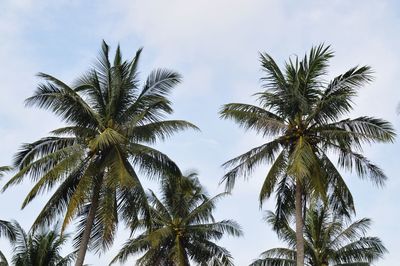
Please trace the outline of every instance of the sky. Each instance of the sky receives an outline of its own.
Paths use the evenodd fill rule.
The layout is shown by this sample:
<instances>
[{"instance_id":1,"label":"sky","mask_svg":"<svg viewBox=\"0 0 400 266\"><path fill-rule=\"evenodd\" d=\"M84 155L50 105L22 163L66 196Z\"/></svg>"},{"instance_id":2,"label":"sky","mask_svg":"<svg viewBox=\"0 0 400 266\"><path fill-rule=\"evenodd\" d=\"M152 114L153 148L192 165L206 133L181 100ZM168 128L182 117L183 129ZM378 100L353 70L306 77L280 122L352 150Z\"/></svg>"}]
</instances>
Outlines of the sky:
<instances>
[{"instance_id":1,"label":"sky","mask_svg":"<svg viewBox=\"0 0 400 266\"><path fill-rule=\"evenodd\" d=\"M218 111L222 104L230 102L255 103L253 94L261 90L260 78L261 74L258 52L268 52L281 65L290 57L303 55L313 46L321 43L330 44L335 53L331 63L329 79L356 65L370 65L374 71L375 81L361 89L351 116L367 115L379 117L392 122L398 132L400 128L400 117L396 113L396 107L400 100L400 7L398 1L370 0L293 1L285 0L168 0L136 1L132 0L98 1L58 0L1 0L0 8L0 165L9 165L20 144L36 140L62 124L55 116L42 110L24 107L23 100L32 95L39 81L35 75L39 72L49 73L69 83L93 65L103 39L113 48L120 44L124 58L131 58L139 47L144 47L140 68L143 79L154 68L163 67L175 70L183 75L185 81L174 90L171 97L175 112L171 118L186 119L200 127L201 132L188 131L177 134L157 147L174 159L182 169L196 169L200 174L200 180L211 194L222 192L224 187L218 184L224 172L220 164L263 142L261 138L249 132L245 132L232 122L218 119ZM390 252L375 265L384 266L396 265L400 259L399 195L400 188L398 151L400 146L397 140L394 144L366 146L364 154L383 169L389 178L384 188L378 188L366 180L360 180L351 173L346 173L346 179L355 199L358 218L370 217L374 222L368 234L380 237ZM274 208L274 199L270 199L260 211L257 194L270 165L263 165L247 180L239 179L232 194L219 203L216 214L217 219L234 219L240 223L245 233L243 238L224 238L220 243L231 251L235 259L235 265L247 265L263 251L282 244L262 219L263 211ZM0 220L16 219L27 230L50 194L44 194L21 211L21 202L32 184L27 181L0 194ZM107 265L130 234L121 226L113 247L106 254L88 254L86 263L93 265ZM10 257L10 247L6 241L0 239L0 247ZM158 184L142 179L146 187L156 189ZM10 176L5 176L0 182L1 187ZM126 265L134 263L133 257Z\"/></svg>"}]
</instances>

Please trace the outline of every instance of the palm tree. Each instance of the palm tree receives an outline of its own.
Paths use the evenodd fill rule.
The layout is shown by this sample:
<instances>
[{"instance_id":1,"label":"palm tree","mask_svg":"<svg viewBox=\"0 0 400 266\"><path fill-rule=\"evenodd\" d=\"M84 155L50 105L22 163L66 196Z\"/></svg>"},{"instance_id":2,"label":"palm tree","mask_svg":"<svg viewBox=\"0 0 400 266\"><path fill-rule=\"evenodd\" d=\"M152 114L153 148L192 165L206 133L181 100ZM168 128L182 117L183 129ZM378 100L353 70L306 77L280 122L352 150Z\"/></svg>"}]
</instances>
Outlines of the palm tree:
<instances>
[{"instance_id":1,"label":"palm tree","mask_svg":"<svg viewBox=\"0 0 400 266\"><path fill-rule=\"evenodd\" d=\"M212 215L216 201L227 194L223 193L211 198L206 195L203 188L198 181L196 173L192 172L187 175L169 179L162 183L160 199L151 191L148 197L152 204L151 211L153 223L149 228L143 220L138 220L135 226L140 225L144 230L141 234L127 241L119 253L112 262L125 261L130 255L145 252L137 261L135 265L148 266L158 265L175 266L187 266L191 260L199 265L233 265L230 252L213 242L222 238L225 233L235 236L241 236L242 232L239 225L232 220L215 221Z\"/></svg>"},{"instance_id":2,"label":"palm tree","mask_svg":"<svg viewBox=\"0 0 400 266\"><path fill-rule=\"evenodd\" d=\"M222 118L231 119L247 130L254 130L269 141L223 164L229 170L222 179L228 191L232 189L238 176L248 177L255 167L263 163L273 163L261 188L259 199L261 204L276 191L278 204L290 202L281 197L293 195L295 213L297 241L297 266L304 266L303 219L302 209L304 198L310 193L326 199L327 190L333 191L344 207L348 204L352 208L353 200L341 174L327 154L334 153L338 158L338 164L341 168L356 172L362 178L368 177L378 185L383 185L387 177L379 167L369 161L362 153L362 144L378 142L393 142L395 134L391 124L381 119L363 116L352 119L342 119L353 109L352 100L357 94L359 88L372 80L372 73L370 67L366 66L352 68L329 82L325 81L329 60L334 56L329 46L320 45L311 49L310 53L300 60L296 57L286 62L284 71L280 69L271 56L265 53L260 54L260 59L265 76L261 78L265 90L256 94L259 106L239 103L224 104L220 113Z\"/></svg>"},{"instance_id":3,"label":"palm tree","mask_svg":"<svg viewBox=\"0 0 400 266\"><path fill-rule=\"evenodd\" d=\"M320 206L307 210L307 215L305 221L305 265L310 266L342 266L363 265L367 266L381 258L387 251L380 239L376 237L369 237L365 235L371 224L371 220L366 218L350 223L346 222L343 216L333 213L326 208ZM269 223L274 225L279 222L281 226L278 231L278 236L288 244L289 248L273 248L262 253L260 259L254 261L251 266L296 266L296 234L287 221L277 221L277 216L270 211L265 218Z\"/></svg>"},{"instance_id":4,"label":"palm tree","mask_svg":"<svg viewBox=\"0 0 400 266\"><path fill-rule=\"evenodd\" d=\"M79 248L76 265L82 265L88 247L96 251L105 250L112 244L118 221L141 212L148 212L146 193L141 184L137 170L148 176L161 176L168 172L179 173L179 169L169 157L148 145L163 140L179 130L196 127L188 122L180 120L165 120L165 116L173 112L168 96L174 86L181 82L181 76L176 72L164 69L157 69L151 72L141 87L138 78L138 64L142 49L138 50L132 61L122 61L121 48L117 47L113 64L109 58L109 47L104 41L97 65L83 76L72 87L49 74L38 73L46 81L39 85L34 95L26 100L26 105L49 110L57 115L65 122L66 126L52 131L50 136L22 146L21 150L15 156L14 167L20 171L4 186L3 191L12 185L19 184L27 175L36 183L23 202L22 209L39 194L57 187L33 224L33 228L52 223L63 215L62 233L71 221L78 218L78 234L74 241Z\"/></svg>"},{"instance_id":5,"label":"palm tree","mask_svg":"<svg viewBox=\"0 0 400 266\"><path fill-rule=\"evenodd\" d=\"M71 264L76 255L75 253L71 253L64 257L60 254L62 247L68 239L68 235L60 235L57 227L53 230L44 231L44 230L35 233L31 231L28 235L16 221L12 222L0 221L0 234L1 232L2 226L5 226L9 233L8 237L13 247L13 252L12 263L17 266L67 266ZM9 265L4 255L0 252L0 265L8 266Z\"/></svg>"}]
</instances>

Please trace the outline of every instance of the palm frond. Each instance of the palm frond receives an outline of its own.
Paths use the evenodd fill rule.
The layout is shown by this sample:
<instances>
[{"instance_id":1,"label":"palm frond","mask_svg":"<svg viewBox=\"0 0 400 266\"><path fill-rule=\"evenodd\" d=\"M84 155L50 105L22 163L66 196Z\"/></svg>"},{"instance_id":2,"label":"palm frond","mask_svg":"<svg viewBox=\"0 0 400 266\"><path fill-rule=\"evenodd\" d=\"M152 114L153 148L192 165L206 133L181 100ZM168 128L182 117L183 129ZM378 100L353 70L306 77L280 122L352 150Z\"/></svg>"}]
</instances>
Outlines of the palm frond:
<instances>
[{"instance_id":1,"label":"palm frond","mask_svg":"<svg viewBox=\"0 0 400 266\"><path fill-rule=\"evenodd\" d=\"M373 237L363 237L356 241L351 243L339 249L334 256L334 260L338 263L356 263L361 262L368 263L372 263L379 259L383 257L383 254L387 252L387 250L384 246L379 238Z\"/></svg>"},{"instance_id":2,"label":"palm frond","mask_svg":"<svg viewBox=\"0 0 400 266\"><path fill-rule=\"evenodd\" d=\"M302 183L303 178L304 179L311 176L312 171L312 167L316 165L318 160L314 152L312 147L304 137L300 137L296 143L293 150L290 154L288 158L288 165L287 174L293 176Z\"/></svg>"},{"instance_id":3,"label":"palm frond","mask_svg":"<svg viewBox=\"0 0 400 266\"><path fill-rule=\"evenodd\" d=\"M281 176L285 174L287 169L287 154L286 150L282 150L280 154L277 156L270 169L267 175L261 188L260 195L259 194L260 207L262 207L263 201L267 198L269 198L274 191L278 181L279 180Z\"/></svg>"},{"instance_id":4,"label":"palm frond","mask_svg":"<svg viewBox=\"0 0 400 266\"><path fill-rule=\"evenodd\" d=\"M132 127L127 129L128 133L127 135L129 139L135 142L139 142L154 143L158 140L164 140L170 137L179 131L189 129L200 130L195 125L183 120L165 120L163 121L150 123L145 125Z\"/></svg>"},{"instance_id":5,"label":"palm frond","mask_svg":"<svg viewBox=\"0 0 400 266\"><path fill-rule=\"evenodd\" d=\"M290 249L282 248L275 248L266 251L261 254L259 259L256 260L251 263L250 266L292 266L296 265L296 251Z\"/></svg>"},{"instance_id":6,"label":"palm frond","mask_svg":"<svg viewBox=\"0 0 400 266\"><path fill-rule=\"evenodd\" d=\"M43 73L39 73L38 76L48 81L47 83L39 84L37 89L34 95L26 99L25 104L28 106L36 106L40 108L49 110L59 116L65 121L69 123L75 123L81 126L86 126L92 128L96 128L100 123L99 117L85 101L74 90L57 79L49 75Z\"/></svg>"},{"instance_id":7,"label":"palm frond","mask_svg":"<svg viewBox=\"0 0 400 266\"><path fill-rule=\"evenodd\" d=\"M317 103L312 114L307 119L308 122L315 121L319 123L325 123L329 121L334 121L340 118L340 116L346 114L352 110L352 98L357 95L357 89L373 80L372 72L370 66L363 66L361 67L356 67L352 68L343 74L336 77L330 82Z\"/></svg>"},{"instance_id":8,"label":"palm frond","mask_svg":"<svg viewBox=\"0 0 400 266\"><path fill-rule=\"evenodd\" d=\"M23 201L22 208L24 208L29 203L39 194L46 190L48 191L52 189L56 184L61 179L65 178L69 173L73 171L76 166L82 159L82 155L79 151L72 154L68 157L64 159L54 166L46 173L41 177L30 191Z\"/></svg>"},{"instance_id":9,"label":"palm frond","mask_svg":"<svg viewBox=\"0 0 400 266\"><path fill-rule=\"evenodd\" d=\"M33 231L45 225L48 226L53 222L57 220L65 211L72 196L73 196L81 178L87 170L88 166L88 160L84 159L75 169L75 170L68 175L63 182L56 190L47 202L35 220L32 226Z\"/></svg>"},{"instance_id":10,"label":"palm frond","mask_svg":"<svg viewBox=\"0 0 400 266\"><path fill-rule=\"evenodd\" d=\"M176 175L181 175L179 168L177 166L168 156L157 150L148 146L139 144L130 144L128 151L133 159L132 161L133 165L137 166L150 177L155 176L167 176L171 174Z\"/></svg>"},{"instance_id":11,"label":"palm frond","mask_svg":"<svg viewBox=\"0 0 400 266\"><path fill-rule=\"evenodd\" d=\"M16 229L13 224L13 223L8 221L0 220L0 238L3 237L5 237L12 242L14 242L16 239Z\"/></svg>"},{"instance_id":12,"label":"palm frond","mask_svg":"<svg viewBox=\"0 0 400 266\"><path fill-rule=\"evenodd\" d=\"M253 172L255 167L259 165L264 162L273 162L277 153L278 153L281 148L281 140L277 139L252 149L249 151L243 154L224 163L223 167L227 168L233 166L233 168L225 174L221 181L221 182L226 182L225 186L227 191L231 191L233 188L237 177L242 176L245 178Z\"/></svg>"},{"instance_id":13,"label":"palm frond","mask_svg":"<svg viewBox=\"0 0 400 266\"><path fill-rule=\"evenodd\" d=\"M0 266L9 266L9 264L7 260L7 259L4 254L0 251Z\"/></svg>"},{"instance_id":14,"label":"palm frond","mask_svg":"<svg viewBox=\"0 0 400 266\"><path fill-rule=\"evenodd\" d=\"M263 137L281 135L285 131L287 127L284 122L282 118L278 116L273 113L259 107L251 105L245 104L235 103L231 103L223 106L220 111L220 117L224 119L229 119L233 120L246 130L255 130L257 133L262 135Z\"/></svg>"}]
</instances>

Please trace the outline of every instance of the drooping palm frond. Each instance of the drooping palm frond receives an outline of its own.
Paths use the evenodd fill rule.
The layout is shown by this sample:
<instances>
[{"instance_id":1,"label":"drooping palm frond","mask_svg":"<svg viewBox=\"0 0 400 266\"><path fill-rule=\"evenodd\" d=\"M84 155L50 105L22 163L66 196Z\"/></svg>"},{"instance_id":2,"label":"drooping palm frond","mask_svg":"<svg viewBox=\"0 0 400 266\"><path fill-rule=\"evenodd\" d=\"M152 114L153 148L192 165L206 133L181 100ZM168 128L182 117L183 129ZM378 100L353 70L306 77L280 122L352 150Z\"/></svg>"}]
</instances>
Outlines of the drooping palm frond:
<instances>
[{"instance_id":1,"label":"drooping palm frond","mask_svg":"<svg viewBox=\"0 0 400 266\"><path fill-rule=\"evenodd\" d=\"M198 130L198 128L194 125L185 121L179 120L165 120L167 121L149 123L145 125L129 128L130 132L128 132L127 137L137 142L155 143L158 140L164 140L171 136L179 130L192 129Z\"/></svg>"},{"instance_id":2,"label":"drooping palm frond","mask_svg":"<svg viewBox=\"0 0 400 266\"><path fill-rule=\"evenodd\" d=\"M232 167L231 170L226 173L220 182L226 182L226 190L230 192L233 188L235 183L238 176L248 177L254 170L258 166L263 163L268 162L273 162L281 149L281 139L278 139L254 148L247 152L224 163L223 167L227 168Z\"/></svg>"},{"instance_id":3,"label":"drooping palm frond","mask_svg":"<svg viewBox=\"0 0 400 266\"><path fill-rule=\"evenodd\" d=\"M16 229L13 224L13 223L8 221L2 220L0 220L0 238L4 237L8 239L10 242L14 242L16 239Z\"/></svg>"},{"instance_id":4,"label":"drooping palm frond","mask_svg":"<svg viewBox=\"0 0 400 266\"><path fill-rule=\"evenodd\" d=\"M4 254L0 251L0 266L9 266L8 260L7 259Z\"/></svg>"},{"instance_id":5,"label":"drooping palm frond","mask_svg":"<svg viewBox=\"0 0 400 266\"><path fill-rule=\"evenodd\" d=\"M52 111L54 113L62 118L65 122L84 127L93 128L93 129L98 128L101 123L100 118L76 91L55 78L49 75L43 73L39 73L38 76L48 81L39 85L34 95L26 99L26 106L34 106Z\"/></svg>"},{"instance_id":6,"label":"drooping palm frond","mask_svg":"<svg viewBox=\"0 0 400 266\"><path fill-rule=\"evenodd\" d=\"M313 113L311 113L307 120L309 122L314 121L317 123L326 123L330 121L335 121L352 110L352 100L358 93L357 89L370 82L373 80L372 72L370 66L364 66L360 67L355 67L336 77L330 82L322 93L321 97L314 109Z\"/></svg>"}]
</instances>

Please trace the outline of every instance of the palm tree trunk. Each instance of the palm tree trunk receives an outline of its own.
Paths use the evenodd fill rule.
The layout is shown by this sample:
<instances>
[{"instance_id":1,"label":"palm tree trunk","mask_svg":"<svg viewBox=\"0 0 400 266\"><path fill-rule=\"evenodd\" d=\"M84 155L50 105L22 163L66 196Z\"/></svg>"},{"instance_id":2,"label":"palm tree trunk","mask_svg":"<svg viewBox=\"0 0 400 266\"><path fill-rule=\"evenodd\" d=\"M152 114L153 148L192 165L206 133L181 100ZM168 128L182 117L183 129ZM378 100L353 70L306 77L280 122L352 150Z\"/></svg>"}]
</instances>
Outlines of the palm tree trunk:
<instances>
[{"instance_id":1,"label":"palm tree trunk","mask_svg":"<svg viewBox=\"0 0 400 266\"><path fill-rule=\"evenodd\" d=\"M295 204L295 208L296 230L296 265L299 266L304 266L304 243L303 232L304 224L302 212L302 188L300 183L297 179L296 185Z\"/></svg>"},{"instance_id":2,"label":"palm tree trunk","mask_svg":"<svg viewBox=\"0 0 400 266\"><path fill-rule=\"evenodd\" d=\"M190 266L188 259L187 254L184 247L183 246L180 238L178 235L175 239L175 243L177 246L177 264L175 265L180 266Z\"/></svg>"},{"instance_id":3,"label":"palm tree trunk","mask_svg":"<svg viewBox=\"0 0 400 266\"><path fill-rule=\"evenodd\" d=\"M98 207L100 190L101 186L101 182L99 181L95 183L91 200L91 204L86 223L84 231L79 248L77 259L75 266L82 266L84 262L85 256L90 238L91 232L93 226L97 208Z\"/></svg>"}]
</instances>

